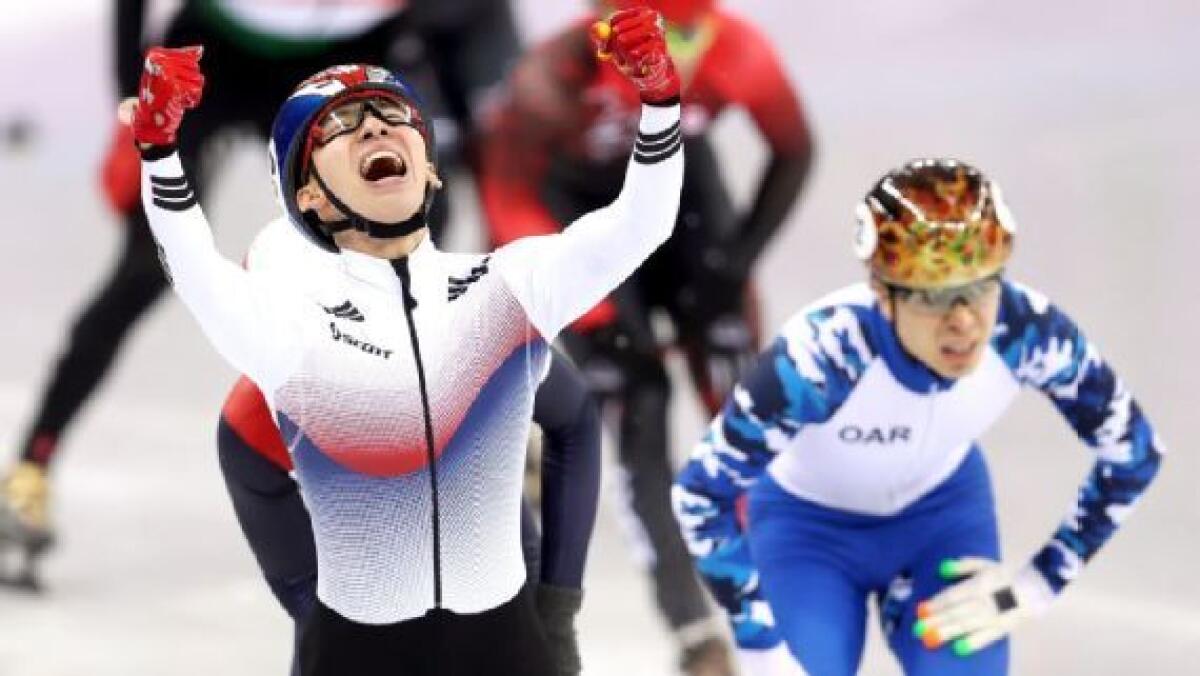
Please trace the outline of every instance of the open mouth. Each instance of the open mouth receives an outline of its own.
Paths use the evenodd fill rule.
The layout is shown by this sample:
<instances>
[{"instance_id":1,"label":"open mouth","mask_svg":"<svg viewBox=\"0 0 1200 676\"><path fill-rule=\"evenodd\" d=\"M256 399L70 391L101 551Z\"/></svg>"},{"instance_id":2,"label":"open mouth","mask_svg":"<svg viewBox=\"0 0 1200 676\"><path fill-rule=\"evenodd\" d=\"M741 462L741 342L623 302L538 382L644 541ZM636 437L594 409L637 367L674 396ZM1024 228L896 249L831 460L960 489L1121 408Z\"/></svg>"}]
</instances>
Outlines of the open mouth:
<instances>
[{"instance_id":1,"label":"open mouth","mask_svg":"<svg viewBox=\"0 0 1200 676\"><path fill-rule=\"evenodd\" d=\"M941 352L943 356L953 360L961 360L969 358L974 352L978 342L971 342L960 345L945 345L941 346Z\"/></svg>"},{"instance_id":2,"label":"open mouth","mask_svg":"<svg viewBox=\"0 0 1200 676\"><path fill-rule=\"evenodd\" d=\"M405 178L408 173L408 165L399 154L388 150L380 150L372 153L364 158L360 166L360 176L368 182L375 183L391 178Z\"/></svg>"}]
</instances>

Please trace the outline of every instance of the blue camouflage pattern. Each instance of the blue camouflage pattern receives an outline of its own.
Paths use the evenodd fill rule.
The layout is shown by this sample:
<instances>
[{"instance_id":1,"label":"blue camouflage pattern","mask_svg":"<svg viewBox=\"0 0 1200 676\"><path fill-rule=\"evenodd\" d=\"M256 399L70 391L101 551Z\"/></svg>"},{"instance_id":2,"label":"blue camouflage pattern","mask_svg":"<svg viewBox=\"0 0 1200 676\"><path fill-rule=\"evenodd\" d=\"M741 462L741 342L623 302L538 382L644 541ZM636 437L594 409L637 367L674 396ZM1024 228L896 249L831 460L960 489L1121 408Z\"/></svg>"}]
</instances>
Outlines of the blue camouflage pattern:
<instances>
[{"instance_id":1,"label":"blue camouflage pattern","mask_svg":"<svg viewBox=\"0 0 1200 676\"><path fill-rule=\"evenodd\" d=\"M772 636L771 618L747 615L745 606L759 600L755 567L747 556L730 556L746 550L735 504L803 426L827 422L848 397L871 361L882 357L899 379L912 383L914 362L881 335L891 327L875 307L834 303L793 318L730 397L678 475L673 491L673 505L686 542L712 593L733 619L735 635ZM1162 447L1132 396L1070 319L1037 292L1006 280L1002 289L999 314L991 344L1019 383L1043 391L1096 457L1072 511L1032 561L1056 593L1069 583L1118 527L1155 475L1162 461ZM921 366L930 383L942 380Z\"/></svg>"},{"instance_id":2,"label":"blue camouflage pattern","mask_svg":"<svg viewBox=\"0 0 1200 676\"><path fill-rule=\"evenodd\" d=\"M1086 445L1094 450L1097 460L1080 488L1077 501L1048 544L1036 554L1032 561L1056 593L1069 583L1117 529L1157 473L1162 461L1163 448L1138 404L1095 347L1065 314L1038 292L1013 282L1004 285L996 335L991 343L1021 383L1044 392Z\"/></svg>"}]
</instances>

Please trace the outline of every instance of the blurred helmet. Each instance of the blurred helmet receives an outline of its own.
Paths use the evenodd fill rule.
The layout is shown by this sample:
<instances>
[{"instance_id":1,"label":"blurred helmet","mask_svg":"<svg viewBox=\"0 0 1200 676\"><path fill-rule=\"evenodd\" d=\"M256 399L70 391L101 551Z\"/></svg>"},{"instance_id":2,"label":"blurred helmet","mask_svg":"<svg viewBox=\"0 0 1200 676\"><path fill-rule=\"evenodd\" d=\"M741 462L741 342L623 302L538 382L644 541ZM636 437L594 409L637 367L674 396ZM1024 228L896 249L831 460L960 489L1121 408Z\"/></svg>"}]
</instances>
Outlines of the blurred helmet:
<instances>
[{"instance_id":1,"label":"blurred helmet","mask_svg":"<svg viewBox=\"0 0 1200 676\"><path fill-rule=\"evenodd\" d=\"M341 223L322 223L314 214L301 212L296 202L296 191L306 181L310 171L321 181L310 163L314 142L312 131L315 122L336 107L355 100L379 96L390 98L408 107L412 113L409 125L418 130L424 138L428 160L436 165L435 142L432 122L426 115L423 103L409 84L398 75L380 67L356 64L335 66L323 70L301 83L281 106L273 123L269 148L272 173L278 198L292 224L319 247L334 252L339 251L330 233L351 228L357 229L377 237L395 237L410 233L424 226L434 191L428 188L423 206L405 225L379 223L359 215L343 203L321 182L322 187L331 201L348 219Z\"/></svg>"},{"instance_id":2,"label":"blurred helmet","mask_svg":"<svg viewBox=\"0 0 1200 676\"><path fill-rule=\"evenodd\" d=\"M928 289L961 285L992 275L1001 270L1011 255L1016 225L1003 199L999 186L973 167L954 159L916 159L888 173L880 179L856 208L858 228L855 244L856 255L866 262L872 274L887 283L914 289Z\"/></svg>"},{"instance_id":3,"label":"blurred helmet","mask_svg":"<svg viewBox=\"0 0 1200 676\"><path fill-rule=\"evenodd\" d=\"M649 0L648 4L662 15L665 20L671 23L682 26L689 26L702 19L713 10L716 0Z\"/></svg>"}]
</instances>

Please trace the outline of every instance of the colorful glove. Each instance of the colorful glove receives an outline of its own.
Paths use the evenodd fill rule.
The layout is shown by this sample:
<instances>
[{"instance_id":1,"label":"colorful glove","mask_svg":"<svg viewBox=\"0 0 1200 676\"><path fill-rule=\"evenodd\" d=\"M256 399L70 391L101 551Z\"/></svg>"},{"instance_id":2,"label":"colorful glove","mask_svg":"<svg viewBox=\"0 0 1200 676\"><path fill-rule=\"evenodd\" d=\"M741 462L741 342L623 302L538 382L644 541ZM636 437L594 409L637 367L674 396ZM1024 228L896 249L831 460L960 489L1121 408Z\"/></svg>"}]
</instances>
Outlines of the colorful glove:
<instances>
[{"instance_id":1,"label":"colorful glove","mask_svg":"<svg viewBox=\"0 0 1200 676\"><path fill-rule=\"evenodd\" d=\"M129 126L118 123L101 167L100 182L103 195L110 208L118 215L125 215L135 208L139 200L141 163L133 139L133 133Z\"/></svg>"},{"instance_id":2,"label":"colorful glove","mask_svg":"<svg viewBox=\"0 0 1200 676\"><path fill-rule=\"evenodd\" d=\"M678 101L681 87L679 76L668 53L660 18L657 12L645 6L638 6L619 10L612 15L607 22L599 21L592 25L591 35L599 59L612 61L623 74L630 79L638 90L642 101L652 105L669 105Z\"/></svg>"},{"instance_id":3,"label":"colorful glove","mask_svg":"<svg viewBox=\"0 0 1200 676\"><path fill-rule=\"evenodd\" d=\"M913 631L929 649L936 649L951 640L955 654L966 657L1003 638L1025 620L1043 614L1054 598L1054 594L1039 572L1029 565L1014 573L989 559L966 557L942 561L938 573L945 579L967 578L917 606L918 621L914 624Z\"/></svg>"},{"instance_id":4,"label":"colorful glove","mask_svg":"<svg viewBox=\"0 0 1200 676\"><path fill-rule=\"evenodd\" d=\"M727 541L709 555L697 559L697 568L719 605L725 609L730 620L736 644L739 650L764 650L777 646L782 639L775 626L774 619L766 600L762 597L757 573L750 555L748 543L743 535Z\"/></svg>"},{"instance_id":5,"label":"colorful glove","mask_svg":"<svg viewBox=\"0 0 1200 676\"><path fill-rule=\"evenodd\" d=\"M197 46L176 49L155 47L148 50L139 87L139 93L131 122L133 137L137 144L155 146L167 146L176 144L176 136L185 111L198 105L202 95L204 80L198 64L204 48Z\"/></svg>"}]
</instances>

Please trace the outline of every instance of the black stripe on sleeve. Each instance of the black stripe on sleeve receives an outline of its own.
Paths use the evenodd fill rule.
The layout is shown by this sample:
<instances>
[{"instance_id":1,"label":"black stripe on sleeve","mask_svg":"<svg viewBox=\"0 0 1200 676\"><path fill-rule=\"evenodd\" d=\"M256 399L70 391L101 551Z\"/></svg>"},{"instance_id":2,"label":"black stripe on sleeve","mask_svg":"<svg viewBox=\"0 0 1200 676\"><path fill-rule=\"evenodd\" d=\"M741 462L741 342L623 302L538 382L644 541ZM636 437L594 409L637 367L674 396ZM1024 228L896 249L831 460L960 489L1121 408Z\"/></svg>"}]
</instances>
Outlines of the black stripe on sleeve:
<instances>
[{"instance_id":1,"label":"black stripe on sleeve","mask_svg":"<svg viewBox=\"0 0 1200 676\"><path fill-rule=\"evenodd\" d=\"M639 132L635 143L634 154L634 161L643 164L654 164L670 158L678 151L682 144L682 136L680 122L676 121L672 126L661 132L653 133Z\"/></svg>"},{"instance_id":2,"label":"black stripe on sleeve","mask_svg":"<svg viewBox=\"0 0 1200 676\"><path fill-rule=\"evenodd\" d=\"M156 176L150 176L150 184L154 205L165 210L178 212L187 210L197 204L197 199L185 176L181 175L176 177Z\"/></svg>"},{"instance_id":3,"label":"black stripe on sleeve","mask_svg":"<svg viewBox=\"0 0 1200 676\"><path fill-rule=\"evenodd\" d=\"M176 188L188 186L186 177L181 175L176 177L150 176L151 186L167 188Z\"/></svg>"},{"instance_id":4,"label":"black stripe on sleeve","mask_svg":"<svg viewBox=\"0 0 1200 676\"><path fill-rule=\"evenodd\" d=\"M197 204L197 198L193 195L189 195L185 200L169 200L163 199L157 196L153 197L153 203L155 206L165 210L180 212L189 209Z\"/></svg>"},{"instance_id":5,"label":"black stripe on sleeve","mask_svg":"<svg viewBox=\"0 0 1200 676\"><path fill-rule=\"evenodd\" d=\"M637 138L639 143L643 143L652 144L664 141L680 133L680 121L676 121L673 125L662 131L653 133L643 132L639 130Z\"/></svg>"},{"instance_id":6,"label":"black stripe on sleeve","mask_svg":"<svg viewBox=\"0 0 1200 676\"><path fill-rule=\"evenodd\" d=\"M165 199L183 199L192 196L192 189L187 185L177 188L167 188L151 185L153 196Z\"/></svg>"}]
</instances>

